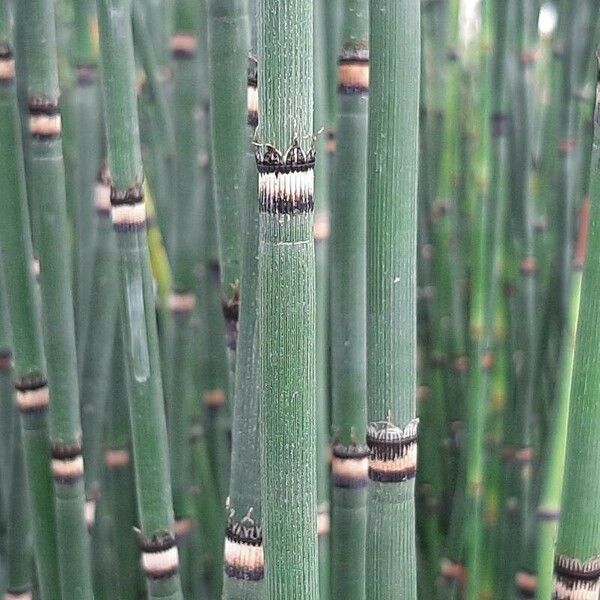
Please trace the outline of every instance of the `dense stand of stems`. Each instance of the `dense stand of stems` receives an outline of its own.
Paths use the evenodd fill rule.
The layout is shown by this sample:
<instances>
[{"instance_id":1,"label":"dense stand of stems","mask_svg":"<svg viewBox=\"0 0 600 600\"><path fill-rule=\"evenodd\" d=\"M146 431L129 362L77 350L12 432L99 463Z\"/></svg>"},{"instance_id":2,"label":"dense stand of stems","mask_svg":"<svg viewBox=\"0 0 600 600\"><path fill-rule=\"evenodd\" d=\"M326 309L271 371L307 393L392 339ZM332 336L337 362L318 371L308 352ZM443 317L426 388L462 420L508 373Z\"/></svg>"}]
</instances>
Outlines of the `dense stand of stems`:
<instances>
[{"instance_id":1,"label":"dense stand of stems","mask_svg":"<svg viewBox=\"0 0 600 600\"><path fill-rule=\"evenodd\" d=\"M103 79L106 130L111 182L111 217L117 236L121 298L121 329L130 413L139 523L138 541L142 552L142 566L147 579L149 598L182 599L178 570L179 560L173 527L173 511L168 460L167 437L159 359L157 334L146 232L146 217L142 184L142 173L136 100L131 18L131 2L127 0L97 0L103 72L112 74Z\"/></svg>"},{"instance_id":2,"label":"dense stand of stems","mask_svg":"<svg viewBox=\"0 0 600 600\"><path fill-rule=\"evenodd\" d=\"M342 44L339 60L336 171L332 201L331 260L330 266L331 298L332 444L332 518L332 584L334 591L348 598L365 598L365 561L366 499L368 482L368 451L366 443L366 188L368 85L369 74L368 35L368 2L350 0L343 3L342 30Z\"/></svg>"},{"instance_id":3,"label":"dense stand of stems","mask_svg":"<svg viewBox=\"0 0 600 600\"><path fill-rule=\"evenodd\" d=\"M416 371L416 258L419 82L420 66L420 2L414 1L372 0L370 4L370 82L367 190L367 415L368 419L367 442L370 447L366 560L366 596L372 600L393 597L411 599L416 597L416 560L414 510L414 477L416 473L416 446L417 422L415 418Z\"/></svg>"},{"instance_id":4,"label":"dense stand of stems","mask_svg":"<svg viewBox=\"0 0 600 600\"><path fill-rule=\"evenodd\" d=\"M58 105L59 93L54 1L29 0L20 4L18 9L27 13L28 22L25 50L27 69L29 126L31 156L27 173L27 191L38 220L38 251L40 263L44 343L47 359L50 396L50 436L52 444L52 468L56 498L57 538L62 598L92 599L89 541L84 515L84 474L79 406L79 396L71 279L71 260L67 244L68 230L61 134L61 118Z\"/></svg>"},{"instance_id":5,"label":"dense stand of stems","mask_svg":"<svg viewBox=\"0 0 600 600\"><path fill-rule=\"evenodd\" d=\"M283 600L301 597L308 600L318 597L316 500L315 341L315 265L313 236L314 184L313 115L313 0L260 0L258 21L258 43L260 128L258 138L257 164L259 175L259 326L261 445L261 504L265 541L267 598Z\"/></svg>"}]
</instances>

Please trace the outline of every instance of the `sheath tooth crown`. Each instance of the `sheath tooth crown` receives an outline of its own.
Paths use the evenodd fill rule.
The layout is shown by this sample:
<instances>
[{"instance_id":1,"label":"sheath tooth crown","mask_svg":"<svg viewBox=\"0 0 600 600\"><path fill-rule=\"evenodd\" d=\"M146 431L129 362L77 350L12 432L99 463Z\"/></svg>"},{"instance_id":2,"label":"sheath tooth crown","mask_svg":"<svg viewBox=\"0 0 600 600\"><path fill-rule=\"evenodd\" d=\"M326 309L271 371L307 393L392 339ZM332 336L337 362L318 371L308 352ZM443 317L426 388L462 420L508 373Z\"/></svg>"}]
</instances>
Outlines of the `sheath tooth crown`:
<instances>
[{"instance_id":1,"label":"sheath tooth crown","mask_svg":"<svg viewBox=\"0 0 600 600\"><path fill-rule=\"evenodd\" d=\"M600 557L596 557L583 562L575 558L560 555L555 559L554 576L554 583L553 600L597 600L600 593Z\"/></svg>"},{"instance_id":2,"label":"sheath tooth crown","mask_svg":"<svg viewBox=\"0 0 600 600\"><path fill-rule=\"evenodd\" d=\"M141 185L135 185L124 191L117 190L115 187L111 187L110 199L112 208L111 215L114 229L121 232L136 231L146 228L146 214L143 189Z\"/></svg>"},{"instance_id":3,"label":"sheath tooth crown","mask_svg":"<svg viewBox=\"0 0 600 600\"><path fill-rule=\"evenodd\" d=\"M256 159L259 176L259 200L261 212L275 214L295 214L312 212L314 208L314 175L315 153L312 148L306 151L301 148L297 138L284 154L274 147L265 143L256 154Z\"/></svg>"},{"instance_id":4,"label":"sheath tooth crown","mask_svg":"<svg viewBox=\"0 0 600 600\"><path fill-rule=\"evenodd\" d=\"M163 532L150 538L146 538L139 530L136 530L136 536L141 552L141 563L143 571L149 579L166 579L176 574L179 568L179 559L175 536L170 532Z\"/></svg>"},{"instance_id":5,"label":"sheath tooth crown","mask_svg":"<svg viewBox=\"0 0 600 600\"><path fill-rule=\"evenodd\" d=\"M417 459L417 437L418 419L414 419L408 423L404 429L398 427L387 421L370 423L367 429L367 444L370 450L369 463L369 476L372 481L385 482L401 482L415 478L416 473Z\"/></svg>"},{"instance_id":6,"label":"sheath tooth crown","mask_svg":"<svg viewBox=\"0 0 600 600\"><path fill-rule=\"evenodd\" d=\"M232 510L230 514L226 530L224 560L224 571L229 578L250 581L258 581L264 578L264 558L262 530L253 518L250 511L241 521L236 521Z\"/></svg>"}]
</instances>

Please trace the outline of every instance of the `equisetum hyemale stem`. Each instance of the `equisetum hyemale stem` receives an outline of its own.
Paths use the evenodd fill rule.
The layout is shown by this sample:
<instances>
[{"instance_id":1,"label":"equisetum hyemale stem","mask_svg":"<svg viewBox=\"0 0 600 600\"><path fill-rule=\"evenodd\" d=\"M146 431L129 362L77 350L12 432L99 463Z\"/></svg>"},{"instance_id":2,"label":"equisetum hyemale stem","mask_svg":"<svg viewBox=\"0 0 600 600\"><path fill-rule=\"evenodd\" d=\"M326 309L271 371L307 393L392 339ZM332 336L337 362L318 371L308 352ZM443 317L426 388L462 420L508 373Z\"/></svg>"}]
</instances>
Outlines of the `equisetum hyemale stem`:
<instances>
[{"instance_id":1,"label":"equisetum hyemale stem","mask_svg":"<svg viewBox=\"0 0 600 600\"><path fill-rule=\"evenodd\" d=\"M370 448L366 561L366 595L369 600L400 598L407 600L416 598L416 557L414 519L414 480L416 469L418 422L415 418L416 374L416 258L419 85L420 57L420 1L370 0L370 69L367 206L367 442Z\"/></svg>"},{"instance_id":2,"label":"equisetum hyemale stem","mask_svg":"<svg viewBox=\"0 0 600 600\"><path fill-rule=\"evenodd\" d=\"M315 265L313 233L314 192L313 109L313 0L260 0L258 24L259 97L260 119L257 156L259 209L259 349L261 376L261 487L266 567L267 597L272 600L313 599L318 597L316 497L315 350Z\"/></svg>"},{"instance_id":3,"label":"equisetum hyemale stem","mask_svg":"<svg viewBox=\"0 0 600 600\"><path fill-rule=\"evenodd\" d=\"M34 276L29 214L26 196L20 122L15 83L15 63L10 36L7 3L0 1L0 147L4 150L0 164L0 178L4 183L0 190L0 208L4 217L0 220L0 241L10 323L14 339L14 373L17 403L22 428L26 478L31 510L34 517L32 521L33 540L40 594L44 600L60 597L56 540L55 510L49 459L48 412L49 399Z\"/></svg>"},{"instance_id":4,"label":"equisetum hyemale stem","mask_svg":"<svg viewBox=\"0 0 600 600\"><path fill-rule=\"evenodd\" d=\"M232 436L231 477L229 492L229 517L226 529L224 564L225 577L223 591L223 600L264 598L264 558L261 516L259 417L259 371L257 311L258 245L259 230L257 198L257 176L253 148L249 139L245 166L247 179L243 226L244 234L241 287L241 299L238 344L235 378L235 395ZM256 61L250 58L248 74L248 106L247 121L249 134L253 136L258 122L258 98Z\"/></svg>"},{"instance_id":5,"label":"equisetum hyemale stem","mask_svg":"<svg viewBox=\"0 0 600 600\"><path fill-rule=\"evenodd\" d=\"M332 451L332 589L343 598L362 600L365 596L365 561L366 499L368 482L368 450L365 439L366 427L366 198L367 124L369 78L368 21L368 0L348 0L343 3L342 30L342 45L339 59L338 88L337 148L335 171L335 192L332 199L331 256L330 270L331 290L331 310L332 428L334 441Z\"/></svg>"},{"instance_id":6,"label":"equisetum hyemale stem","mask_svg":"<svg viewBox=\"0 0 600 600\"><path fill-rule=\"evenodd\" d=\"M239 312L239 292L241 257L242 192L245 180L244 159L246 148L246 130L245 126L247 114L246 59L250 47L247 0L208 0L208 47L210 70L210 104L212 144L212 158L222 292L222 304L226 330L226 339L232 371L234 363L237 340Z\"/></svg>"},{"instance_id":7,"label":"equisetum hyemale stem","mask_svg":"<svg viewBox=\"0 0 600 600\"><path fill-rule=\"evenodd\" d=\"M17 7L26 14L28 25L25 42L25 55L27 64L29 127L31 157L27 174L27 191L38 220L38 243L44 340L48 367L48 379L51 400L50 409L51 467L54 479L56 501L58 557L62 599L84 600L93 598L88 534L84 516L84 469L79 408L79 395L71 280L72 276L68 232L61 130L54 1L26 0Z\"/></svg>"},{"instance_id":8,"label":"equisetum hyemale stem","mask_svg":"<svg viewBox=\"0 0 600 600\"><path fill-rule=\"evenodd\" d=\"M555 553L553 598L560 600L584 600L596 598L600 592L600 541L597 534L600 524L597 512L591 509L600 494L600 479L596 467L600 457L600 443L598 434L599 408L595 391L600 373L600 354L597 341L600 336L600 313L598 297L598 283L600 279L600 266L597 260L587 260L583 268L580 306L575 349L569 410L567 445L561 506L561 514ZM600 221L597 214L600 209L600 75L596 93L596 108L594 120L594 137L590 176L590 224L588 238L588 256L595 258L600 250Z\"/></svg>"},{"instance_id":9,"label":"equisetum hyemale stem","mask_svg":"<svg viewBox=\"0 0 600 600\"><path fill-rule=\"evenodd\" d=\"M179 559L175 536L168 456L167 438L156 324L146 229L146 216L142 180L142 170L135 89L135 76L131 21L131 2L127 0L97 0L103 72L112 74L103 80L104 99L111 184L111 218L117 238L121 296L121 329L129 404L139 523L137 538L141 553L141 565L147 580L148 598L181 600L182 596L179 575Z\"/></svg>"}]
</instances>

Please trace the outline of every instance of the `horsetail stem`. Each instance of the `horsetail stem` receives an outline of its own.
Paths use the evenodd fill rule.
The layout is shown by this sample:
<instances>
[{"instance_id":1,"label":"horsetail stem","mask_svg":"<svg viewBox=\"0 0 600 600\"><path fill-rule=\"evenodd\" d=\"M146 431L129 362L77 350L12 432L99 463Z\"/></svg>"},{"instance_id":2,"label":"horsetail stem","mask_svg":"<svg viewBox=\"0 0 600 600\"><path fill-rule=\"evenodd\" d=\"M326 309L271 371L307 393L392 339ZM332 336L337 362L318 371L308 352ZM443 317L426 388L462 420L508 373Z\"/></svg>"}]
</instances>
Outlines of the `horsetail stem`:
<instances>
[{"instance_id":1,"label":"horsetail stem","mask_svg":"<svg viewBox=\"0 0 600 600\"><path fill-rule=\"evenodd\" d=\"M97 0L103 72L112 74L103 83L111 188L111 218L117 236L121 295L121 331L128 391L140 529L137 536L142 554L142 565L147 581L149 598L182 599L178 570L179 560L173 526L173 511L168 463L167 436L159 361L156 323L155 319L146 231L146 215L143 194L141 161L136 100L130 0Z\"/></svg>"},{"instance_id":2,"label":"horsetail stem","mask_svg":"<svg viewBox=\"0 0 600 600\"><path fill-rule=\"evenodd\" d=\"M595 532L598 528L597 514L587 508L598 498L600 482L593 464L600 459L597 431L597 404L591 392L598 375L598 359L597 340L600 333L600 326L595 289L599 276L597 261L589 260L584 264L581 285L581 293L569 407L567 445L560 521L555 553L554 572L554 595L558 598L574 599L578 597L593 597L600 589L600 546ZM600 193L600 80L599 76L596 94L596 105L594 127L594 144L592 153L590 177L590 222L588 242L589 256L596 256L600 248L600 235L598 213ZM586 461L581 461L582 454L586 456Z\"/></svg>"},{"instance_id":3,"label":"horsetail stem","mask_svg":"<svg viewBox=\"0 0 600 600\"><path fill-rule=\"evenodd\" d=\"M233 367L237 340L239 311L239 288L241 253L242 193L245 175L243 167L246 144L246 59L250 46L247 7L247 0L207 0L208 16L208 47L210 78L210 103L212 146L212 159L219 253L223 311L226 329L226 339L232 369ZM230 383L233 391L233 372Z\"/></svg>"},{"instance_id":4,"label":"horsetail stem","mask_svg":"<svg viewBox=\"0 0 600 600\"><path fill-rule=\"evenodd\" d=\"M416 598L416 557L414 519L414 479L416 472L417 421L415 415L416 371L416 240L420 42L420 5L419 1L370 0L370 74L367 176L367 419L367 443L370 449L366 557L366 597L372 600L393 597Z\"/></svg>"},{"instance_id":5,"label":"horsetail stem","mask_svg":"<svg viewBox=\"0 0 600 600\"><path fill-rule=\"evenodd\" d=\"M228 521L226 527L224 561L224 600L264 598L264 568L263 530L261 517L259 407L259 371L257 301L259 216L257 202L257 176L253 149L249 140L245 166L247 179L243 226L244 240L240 294L241 298L233 423L231 474L229 490ZM249 133L253 136L258 122L257 81L256 63L251 58L248 73L247 120Z\"/></svg>"},{"instance_id":6,"label":"horsetail stem","mask_svg":"<svg viewBox=\"0 0 600 600\"><path fill-rule=\"evenodd\" d=\"M313 0L260 0L258 22L259 99L260 123L257 154L259 213L259 351L261 370L261 504L265 541L267 597L271 599L318 598L316 497L315 348L315 270L313 238L314 183L313 116ZM284 28L279 25L284 20L289 25Z\"/></svg>"},{"instance_id":7,"label":"horsetail stem","mask_svg":"<svg viewBox=\"0 0 600 600\"><path fill-rule=\"evenodd\" d=\"M37 214L39 226L38 237L44 341L48 366L48 378L50 394L50 434L52 446L52 469L56 499L57 544L62 598L82 599L93 598L89 554L89 541L84 515L84 468L83 464L74 322L71 289L71 261L66 243L68 230L61 134L61 117L58 105L59 91L54 16L54 1L28 0L20 4L19 9L27 13L28 23L25 52L27 62L29 126L31 158L27 174L27 189L31 205Z\"/></svg>"},{"instance_id":8,"label":"horsetail stem","mask_svg":"<svg viewBox=\"0 0 600 600\"><path fill-rule=\"evenodd\" d=\"M14 371L17 405L19 409L23 438L27 485L31 505L34 548L41 597L45 600L60 597L54 498L48 455L50 451L47 416L49 399L34 276L32 270L33 258L25 184L21 137L15 80L15 64L8 26L7 4L4 0L0 5L0 59L2 79L0 87L0 145L4 150L3 159L0 163L0 178L4 183L0 192L0 200L4 217L0 221L0 240L10 321L14 337Z\"/></svg>"},{"instance_id":9,"label":"horsetail stem","mask_svg":"<svg viewBox=\"0 0 600 600\"><path fill-rule=\"evenodd\" d=\"M369 68L368 29L369 19L367 0L349 0L343 3L342 40L338 71L338 105L335 192L332 199L331 259L332 405L333 454L331 463L333 492L332 586L343 598L365 598L365 566L366 498L368 482L368 451L365 438L366 430L366 227L367 127Z\"/></svg>"}]
</instances>

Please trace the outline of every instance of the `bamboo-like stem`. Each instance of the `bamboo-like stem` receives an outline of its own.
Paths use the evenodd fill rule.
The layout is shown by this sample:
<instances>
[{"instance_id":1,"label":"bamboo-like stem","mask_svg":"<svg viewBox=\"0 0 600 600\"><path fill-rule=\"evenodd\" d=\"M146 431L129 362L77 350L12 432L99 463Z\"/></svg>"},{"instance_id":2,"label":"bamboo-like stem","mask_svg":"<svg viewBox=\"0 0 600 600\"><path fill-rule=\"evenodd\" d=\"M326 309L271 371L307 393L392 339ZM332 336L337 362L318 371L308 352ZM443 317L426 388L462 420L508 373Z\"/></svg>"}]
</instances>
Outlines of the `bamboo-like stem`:
<instances>
[{"instance_id":1,"label":"bamboo-like stem","mask_svg":"<svg viewBox=\"0 0 600 600\"><path fill-rule=\"evenodd\" d=\"M60 597L54 500L49 460L49 445L47 411L48 405L48 392L34 277L32 270L33 259L28 208L26 195L19 115L15 82L15 62L9 33L7 4L4 0L0 5L0 63L3 68L0 89L0 146L4 151L0 166L0 178L4 183L0 191L0 201L4 217L0 220L0 240L10 321L14 337L14 374L23 438L27 485L33 518L32 527L40 595L45 600Z\"/></svg>"},{"instance_id":2,"label":"bamboo-like stem","mask_svg":"<svg viewBox=\"0 0 600 600\"><path fill-rule=\"evenodd\" d=\"M490 292L495 285L489 273L491 186L490 166L492 133L491 113L492 103L493 62L495 6L493 1L488 1L482 7L482 27L480 36L481 52L479 87L478 125L480 133L477 141L474 174L477 187L475 191L477 206L471 241L473 266L472 275L469 331L471 342L471 355L469 363L469 381L466 411L466 503L469 522L468 546L466 552L467 581L466 596L469 600L479 599L483 572L483 544L484 540L483 503L485 458L484 453L484 437L489 393L490 373L492 366L490 350L495 307L490 301ZM498 89L502 90L502 81L498 81Z\"/></svg>"},{"instance_id":3,"label":"bamboo-like stem","mask_svg":"<svg viewBox=\"0 0 600 600\"><path fill-rule=\"evenodd\" d=\"M0 398L3 424L2 435L7 437L3 444L2 468L8 472L2 472L3 506L2 517L6 525L6 593L17 596L31 593L32 581L32 549L30 535L31 526L24 468L22 429L18 417L13 384L11 337L8 319L3 273L0 265Z\"/></svg>"},{"instance_id":4,"label":"bamboo-like stem","mask_svg":"<svg viewBox=\"0 0 600 600\"><path fill-rule=\"evenodd\" d=\"M173 291L169 299L169 305L174 323L172 377L172 387L169 399L168 416L171 469L175 517L180 530L189 529L192 523L188 493L191 458L189 440L190 428L190 386L193 376L190 320L196 303L194 270L198 254L199 238L198 234L199 208L197 155L199 150L198 129L196 122L200 100L198 91L200 71L197 58L198 37L200 26L200 7L198 3L180 0L175 4L175 27L170 43L173 56L174 87L173 94L176 146L175 151L175 198L171 233L172 247Z\"/></svg>"},{"instance_id":5,"label":"bamboo-like stem","mask_svg":"<svg viewBox=\"0 0 600 600\"><path fill-rule=\"evenodd\" d=\"M366 561L366 587L368 599L399 598L416 599L416 562L414 512L414 477L416 473L417 422L415 416L416 374L416 259L419 88L420 58L420 1L372 0L370 4L370 81L367 204L367 415L368 419L367 440L370 449Z\"/></svg>"},{"instance_id":6,"label":"bamboo-like stem","mask_svg":"<svg viewBox=\"0 0 600 600\"><path fill-rule=\"evenodd\" d=\"M148 24L144 0L134 0L132 13L134 38L135 47L139 50L152 102L155 108L156 122L156 129L161 139L161 145L160 150L154 149L160 153L160 160L171 160L175 145L173 122L169 108L165 85L166 76L159 63L160 48L156 49Z\"/></svg>"},{"instance_id":7,"label":"bamboo-like stem","mask_svg":"<svg viewBox=\"0 0 600 600\"><path fill-rule=\"evenodd\" d=\"M5 286L0 257L0 437L0 481L4 490L10 490L11 471L13 462L12 457L11 442L14 427L13 418L14 392L12 365L12 344ZM0 506L0 519L2 523L6 522L9 505L8 493L3 493Z\"/></svg>"},{"instance_id":8,"label":"bamboo-like stem","mask_svg":"<svg viewBox=\"0 0 600 600\"><path fill-rule=\"evenodd\" d=\"M577 330L581 293L582 274L584 265L589 223L589 201L583 204L580 220L579 240L573 266L571 285L571 302L564 334L560 365L560 377L556 392L554 423L544 465L544 476L537 513L537 538L536 574L537 578L536 599L543 600L551 596L554 549L560 516L560 503L564 472L570 396L575 354L575 338Z\"/></svg>"},{"instance_id":9,"label":"bamboo-like stem","mask_svg":"<svg viewBox=\"0 0 600 600\"><path fill-rule=\"evenodd\" d=\"M598 420L597 407L592 390L597 379L600 355L597 348L597 340L600 333L596 287L600 275L597 260L587 260L582 273L581 294L570 398L566 456L560 520L554 566L554 594L559 598L591 597L600 592L600 550L598 533L600 526L597 514L589 509L600 493L600 480L593 466L600 458L597 426ZM594 138L590 176L590 223L588 243L589 256L596 256L600 248L600 233L598 216L600 193L600 77L597 87ZM586 457L585 461L580 460L582 455Z\"/></svg>"},{"instance_id":10,"label":"bamboo-like stem","mask_svg":"<svg viewBox=\"0 0 600 600\"><path fill-rule=\"evenodd\" d=\"M310 600L318 597L316 500L315 327L315 263L313 239L314 182L313 117L313 0L260 0L259 4L258 41L260 126L258 136L257 166L259 173L259 342L258 349L261 367L261 486L268 598L283 600L301 597Z\"/></svg>"},{"instance_id":11,"label":"bamboo-like stem","mask_svg":"<svg viewBox=\"0 0 600 600\"><path fill-rule=\"evenodd\" d=\"M368 86L369 75L368 18L368 1L348 0L343 5L341 50L339 60L337 140L335 188L332 202L331 263L331 308L332 428L333 436L332 459L333 508L332 549L332 590L344 598L360 599L365 597L365 563L366 499L368 482L368 449L366 445L366 189Z\"/></svg>"},{"instance_id":12,"label":"bamboo-like stem","mask_svg":"<svg viewBox=\"0 0 600 600\"><path fill-rule=\"evenodd\" d=\"M329 250L330 216L329 209L330 171L327 156L327 134L316 136L315 151L322 159L315 164L315 224L314 229L316 276L316 348L315 352L316 368L317 444L317 517L319 572L319 595L321 600L329 600L331 591L330 552L330 358L330 311ZM328 104L328 58L327 49L330 33L326 28L326 3L319 0L313 0L314 18L314 109L315 131L330 131Z\"/></svg>"},{"instance_id":13,"label":"bamboo-like stem","mask_svg":"<svg viewBox=\"0 0 600 600\"><path fill-rule=\"evenodd\" d=\"M212 147L212 161L214 180L223 310L225 321L230 362L233 369L237 339L239 311L239 286L241 259L241 243L240 228L242 221L242 191L245 181L244 160L246 145L246 58L250 47L247 0L207 0L208 12L208 50L210 70L210 104ZM233 387L232 372L229 384Z\"/></svg>"},{"instance_id":14,"label":"bamboo-like stem","mask_svg":"<svg viewBox=\"0 0 600 600\"><path fill-rule=\"evenodd\" d=\"M144 202L136 100L130 0L97 0L103 72L112 74L103 80L111 188L112 219L118 242L121 297L121 333L123 338L129 402L140 530L137 535L142 551L142 564L147 580L149 598L180 600L182 596L178 572L179 560L173 528L173 512L168 461L167 437L159 359L157 334L146 232L146 216Z\"/></svg>"},{"instance_id":15,"label":"bamboo-like stem","mask_svg":"<svg viewBox=\"0 0 600 600\"><path fill-rule=\"evenodd\" d=\"M75 48L74 54L75 84L68 102L73 111L71 117L74 152L73 170L69 175L73 184L71 192L73 196L74 237L74 266L75 270L74 287L77 345L80 362L82 357L86 334L90 301L93 297L91 291L94 259L96 227L94 205L94 187L102 150L102 124L100 100L100 94L97 81L97 51L92 39L92 22L95 12L95 4L90 0L78 0L73 2Z\"/></svg>"},{"instance_id":16,"label":"bamboo-like stem","mask_svg":"<svg viewBox=\"0 0 600 600\"><path fill-rule=\"evenodd\" d=\"M85 465L86 499L86 520L89 528L94 524L96 503L100 494L101 466L101 445L107 396L109 392L111 361L117 321L118 301L118 284L116 239L110 219L110 183L108 173L103 165L95 188L96 236L96 249L94 258L89 309L89 317L83 349L80 391L82 429L84 438L83 451Z\"/></svg>"},{"instance_id":17,"label":"bamboo-like stem","mask_svg":"<svg viewBox=\"0 0 600 600\"><path fill-rule=\"evenodd\" d=\"M264 597L264 557L261 512L260 468L259 401L259 370L257 304L259 214L256 200L257 194L257 178L253 148L249 143L245 166L247 178L243 228L244 240L240 294L240 311L232 439L231 476L229 491L229 511L225 543L223 600L247 599L260 599ZM248 80L248 127L250 135L254 134L258 119L256 68L251 59Z\"/></svg>"},{"instance_id":18,"label":"bamboo-like stem","mask_svg":"<svg viewBox=\"0 0 600 600\"><path fill-rule=\"evenodd\" d=\"M19 4L19 10L26 11L29 25L25 42L25 51L28 68L28 100L31 158L27 175L28 194L39 219L39 257L40 261L42 310L50 396L50 434L52 445L52 468L56 498L57 538L62 598L92 599L89 541L84 515L84 469L83 464L74 322L71 288L71 261L67 245L68 233L61 134L61 118L58 106L59 95L56 47L54 1L28 0Z\"/></svg>"},{"instance_id":19,"label":"bamboo-like stem","mask_svg":"<svg viewBox=\"0 0 600 600\"><path fill-rule=\"evenodd\" d=\"M131 445L126 382L123 367L123 345L119 335L115 338L111 372L111 383L104 455L103 460L106 472L106 492L103 497L108 505L108 512L111 517L115 552L119 558L115 563L115 579L119 597L125 599L138 597L140 585L139 552L131 532L132 527L137 523L133 468L130 449Z\"/></svg>"}]
</instances>

